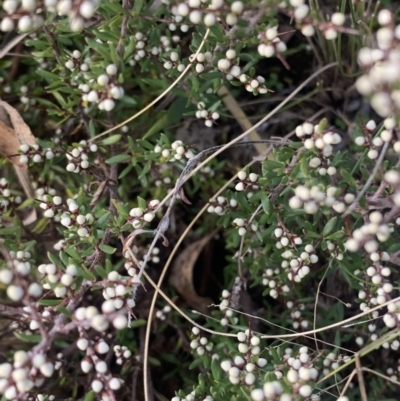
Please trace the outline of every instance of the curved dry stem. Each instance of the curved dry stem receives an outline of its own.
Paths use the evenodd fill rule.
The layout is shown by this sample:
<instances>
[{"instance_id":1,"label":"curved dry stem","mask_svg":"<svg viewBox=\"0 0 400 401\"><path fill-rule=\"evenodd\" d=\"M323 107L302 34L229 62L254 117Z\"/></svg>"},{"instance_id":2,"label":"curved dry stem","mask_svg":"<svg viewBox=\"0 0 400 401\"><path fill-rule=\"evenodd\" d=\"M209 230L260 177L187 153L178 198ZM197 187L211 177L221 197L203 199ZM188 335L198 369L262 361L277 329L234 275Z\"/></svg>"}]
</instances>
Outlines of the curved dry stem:
<instances>
[{"instance_id":1,"label":"curved dry stem","mask_svg":"<svg viewBox=\"0 0 400 401\"><path fill-rule=\"evenodd\" d=\"M299 333L294 335L290 334L282 335L278 336L274 335L265 335L260 338L266 339L281 338L291 338L306 335L312 335L316 333L322 332L330 329L343 326L344 324L358 319L375 311L385 307L390 304L395 302L400 301L400 296L392 300L388 301L381 305L375 307L366 312L363 312L359 314L339 322L313 330L308 331Z\"/></svg>"},{"instance_id":2,"label":"curved dry stem","mask_svg":"<svg viewBox=\"0 0 400 401\"><path fill-rule=\"evenodd\" d=\"M144 108L126 120L107 130L96 136L90 139L94 141L107 134L114 131L119 128L132 121L142 114L150 108L160 100L168 93L181 81L183 77L191 67L198 54L200 53L210 32L208 28L199 47L193 58L193 61L189 63L185 69L173 83L161 94L154 100Z\"/></svg>"},{"instance_id":3,"label":"curved dry stem","mask_svg":"<svg viewBox=\"0 0 400 401\"><path fill-rule=\"evenodd\" d=\"M249 129L236 138L232 140L228 143L219 149L209 157L194 168L187 176L185 181L191 177L199 171L203 167L215 157L221 153L234 144L246 137L249 133L253 131L259 127L273 116L285 105L291 100L309 83L322 73L327 70L339 64L336 61L325 66L317 71L313 74L306 80L300 85L277 106L269 113L263 118Z\"/></svg>"},{"instance_id":4,"label":"curved dry stem","mask_svg":"<svg viewBox=\"0 0 400 401\"><path fill-rule=\"evenodd\" d=\"M220 148L215 153L199 164L184 177L178 185L180 186L197 172L205 165L215 157L222 152L245 137L251 132L260 126L274 115L310 82L323 72L338 64L335 62L327 65L313 74L297 88L284 100L261 120L239 136ZM151 316L154 310L155 303L158 291L169 304L190 322L199 328L208 332L225 336L236 336L225 333L221 333L207 329L197 324L173 303L160 288L161 284L171 260L175 253L177 248L183 240L189 230L208 206L207 203L184 232L171 254L164 268L159 280L158 284L155 284L143 269L141 271L149 282L154 287L155 291L149 315L149 322L151 322ZM145 400L148 401L148 387L147 380L148 372L147 368L148 352L148 344L149 340L151 323L147 325L145 345L146 349L144 357L144 384ZM171 191L163 200L159 205L158 209L177 191ZM221 193L237 176L233 176L217 194ZM286 335L286 339L299 336L297 333L293 335ZM261 338L277 338L280 336L264 336ZM302 333L299 335L310 334L308 333ZM133 120L134 116L128 121ZM126 122L119 125L120 126L125 124ZM334 324L330 326L336 327ZM204 43L206 36L203 40Z\"/></svg>"},{"instance_id":5,"label":"curved dry stem","mask_svg":"<svg viewBox=\"0 0 400 401\"><path fill-rule=\"evenodd\" d=\"M384 158L389 147L390 142L385 142L385 143L381 151L381 153L376 163L372 172L367 181L360 192L358 194L356 198L346 211L343 213L342 218L346 217L349 214L353 211L358 204L360 200L368 189L374 179L376 174L378 170L382 164Z\"/></svg>"},{"instance_id":6,"label":"curved dry stem","mask_svg":"<svg viewBox=\"0 0 400 401\"><path fill-rule=\"evenodd\" d=\"M292 332L297 334L298 337L304 337L310 339L314 339L314 337L303 335L303 333L298 333L294 330L287 328L271 322L266 319L243 312L230 307L226 308L233 311L236 313L255 319L259 320L269 325L288 331ZM317 341L321 343L329 346L335 349L339 349L346 352L353 354L355 354L355 352L346 348L330 343L320 339L315 339L315 341ZM281 342L281 344L292 343L290 340L286 340ZM262 334L258 332L253 330L251 331L257 334ZM320 352L319 349L318 352Z\"/></svg>"},{"instance_id":7,"label":"curved dry stem","mask_svg":"<svg viewBox=\"0 0 400 401\"><path fill-rule=\"evenodd\" d=\"M166 273L179 247L188 233L197 221L207 209L210 203L206 203L205 205L198 213L190 223L180 237L178 241L174 247L169 257L164 266L158 281L152 300L149 312L149 318L147 323L145 339L144 352L144 359L143 374L144 384L145 400L148 401L148 390L147 386L148 368L147 370L148 362L148 353L150 334L152 321L151 317L154 311L155 306L158 294L158 290L161 286L164 279ZM231 179L224 184L217 193L215 193L212 199L216 198L236 179L237 175L234 175ZM257 162L254 160L245 167L249 167L253 164Z\"/></svg>"},{"instance_id":8,"label":"curved dry stem","mask_svg":"<svg viewBox=\"0 0 400 401\"><path fill-rule=\"evenodd\" d=\"M330 269L331 265L331 263L330 262L324 273L322 278L321 279L318 284L316 297L314 305L314 309L313 314L314 314L313 319L313 328L315 331L316 326L317 316L317 308L319 300L319 297L321 286L324 281L329 269ZM314 334L314 338L317 351L319 352L318 343L316 334Z\"/></svg>"}]
</instances>

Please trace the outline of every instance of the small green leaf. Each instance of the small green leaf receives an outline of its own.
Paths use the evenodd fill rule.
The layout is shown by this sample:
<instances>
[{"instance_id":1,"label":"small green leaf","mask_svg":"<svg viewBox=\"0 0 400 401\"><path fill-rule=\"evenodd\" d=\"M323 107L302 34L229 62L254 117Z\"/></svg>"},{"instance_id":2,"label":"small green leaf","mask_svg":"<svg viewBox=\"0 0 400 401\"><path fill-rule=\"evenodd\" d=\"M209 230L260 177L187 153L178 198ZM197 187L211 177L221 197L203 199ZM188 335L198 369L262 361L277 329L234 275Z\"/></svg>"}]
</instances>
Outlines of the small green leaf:
<instances>
[{"instance_id":1,"label":"small green leaf","mask_svg":"<svg viewBox=\"0 0 400 401\"><path fill-rule=\"evenodd\" d=\"M84 278L84 279L93 281L96 280L96 276L89 270L83 265L82 265L80 270L81 274Z\"/></svg>"},{"instance_id":2,"label":"small green leaf","mask_svg":"<svg viewBox=\"0 0 400 401\"><path fill-rule=\"evenodd\" d=\"M47 254L50 261L55 265L60 268L64 269L64 265L60 259L55 255L49 252Z\"/></svg>"},{"instance_id":3,"label":"small green leaf","mask_svg":"<svg viewBox=\"0 0 400 401\"><path fill-rule=\"evenodd\" d=\"M189 366L189 370L191 370L195 368L201 364L203 363L201 362L203 362L201 358L196 358Z\"/></svg>"},{"instance_id":4,"label":"small green leaf","mask_svg":"<svg viewBox=\"0 0 400 401\"><path fill-rule=\"evenodd\" d=\"M154 366L161 366L161 362L157 359L153 357L149 357L148 359L150 364Z\"/></svg>"},{"instance_id":5,"label":"small green leaf","mask_svg":"<svg viewBox=\"0 0 400 401\"><path fill-rule=\"evenodd\" d=\"M37 69L36 72L39 75L44 78L51 83L55 82L56 81L61 81L61 79L60 75L58 75L42 69Z\"/></svg>"},{"instance_id":6,"label":"small green leaf","mask_svg":"<svg viewBox=\"0 0 400 401\"><path fill-rule=\"evenodd\" d=\"M61 299L42 299L38 301L38 304L44 306L56 306L63 302L62 301Z\"/></svg>"},{"instance_id":7,"label":"small green leaf","mask_svg":"<svg viewBox=\"0 0 400 401\"><path fill-rule=\"evenodd\" d=\"M145 134L144 133L143 139L145 139L164 129L169 123L168 118L167 112L163 111L159 112L161 113L158 113L155 119L155 123L151 126Z\"/></svg>"},{"instance_id":8,"label":"small green leaf","mask_svg":"<svg viewBox=\"0 0 400 401\"><path fill-rule=\"evenodd\" d=\"M95 222L95 226L98 227L103 227L104 225L111 215L111 212L107 212L103 214L102 214L100 218L98 218Z\"/></svg>"},{"instance_id":9,"label":"small green leaf","mask_svg":"<svg viewBox=\"0 0 400 401\"><path fill-rule=\"evenodd\" d=\"M92 390L88 392L85 396L83 401L94 401L96 396L95 397L95 392Z\"/></svg>"},{"instance_id":10,"label":"small green leaf","mask_svg":"<svg viewBox=\"0 0 400 401\"><path fill-rule=\"evenodd\" d=\"M142 172L141 173L138 178L141 179L146 176L146 175L150 170L152 163L150 159L145 165L143 168Z\"/></svg>"},{"instance_id":11,"label":"small green leaf","mask_svg":"<svg viewBox=\"0 0 400 401\"><path fill-rule=\"evenodd\" d=\"M133 8L133 12L137 15L141 12L142 9L144 4L144 0L135 0Z\"/></svg>"},{"instance_id":12,"label":"small green leaf","mask_svg":"<svg viewBox=\"0 0 400 401\"><path fill-rule=\"evenodd\" d=\"M271 202L267 194L263 191L261 196L262 196L261 200L263 209L265 213L269 216L271 213L271 211L272 207Z\"/></svg>"},{"instance_id":13,"label":"small green leaf","mask_svg":"<svg viewBox=\"0 0 400 401\"><path fill-rule=\"evenodd\" d=\"M129 165L125 168L124 168L120 174L119 173L118 179L122 179L123 178L132 170L133 166L131 163L130 165Z\"/></svg>"},{"instance_id":14,"label":"small green leaf","mask_svg":"<svg viewBox=\"0 0 400 401\"><path fill-rule=\"evenodd\" d=\"M39 343L42 339L42 337L38 334L27 334L18 332L14 332L15 337L24 342L33 343Z\"/></svg>"},{"instance_id":15,"label":"small green leaf","mask_svg":"<svg viewBox=\"0 0 400 401\"><path fill-rule=\"evenodd\" d=\"M101 244L99 247L102 251L108 254L114 254L116 250L116 248L110 246L105 244Z\"/></svg>"},{"instance_id":16,"label":"small green leaf","mask_svg":"<svg viewBox=\"0 0 400 401\"><path fill-rule=\"evenodd\" d=\"M107 278L107 273L105 269L101 266L100 265L96 265L95 268L96 273L98 274L100 278L105 279Z\"/></svg>"},{"instance_id":17,"label":"small green leaf","mask_svg":"<svg viewBox=\"0 0 400 401\"><path fill-rule=\"evenodd\" d=\"M60 251L59 255L61 260L64 265L68 265L69 264L69 260L68 256L65 252L61 251Z\"/></svg>"},{"instance_id":18,"label":"small green leaf","mask_svg":"<svg viewBox=\"0 0 400 401\"><path fill-rule=\"evenodd\" d=\"M96 130L95 125L93 119L90 119L89 124L89 128L90 136L92 137L96 136Z\"/></svg>"},{"instance_id":19,"label":"small green leaf","mask_svg":"<svg viewBox=\"0 0 400 401\"><path fill-rule=\"evenodd\" d=\"M114 144L120 141L120 140L122 136L121 134L115 134L103 140L102 143L104 145L109 145Z\"/></svg>"},{"instance_id":20,"label":"small green leaf","mask_svg":"<svg viewBox=\"0 0 400 401\"><path fill-rule=\"evenodd\" d=\"M335 216L327 222L322 232L322 236L324 237L331 233L334 228L336 225L338 218L339 217Z\"/></svg>"},{"instance_id":21,"label":"small green leaf","mask_svg":"<svg viewBox=\"0 0 400 401\"><path fill-rule=\"evenodd\" d=\"M117 155L110 157L112 158L107 159L106 162L108 164L115 164L120 163L125 161L130 160L131 156L127 154L119 154L121 155Z\"/></svg>"},{"instance_id":22,"label":"small green leaf","mask_svg":"<svg viewBox=\"0 0 400 401\"><path fill-rule=\"evenodd\" d=\"M147 202L142 198L138 196L137 198L138 202L139 209L140 208L144 210L148 209L147 208Z\"/></svg>"},{"instance_id":23,"label":"small green leaf","mask_svg":"<svg viewBox=\"0 0 400 401\"><path fill-rule=\"evenodd\" d=\"M131 328L135 328L143 326L146 324L146 320L142 319L139 319L131 321L130 326Z\"/></svg>"},{"instance_id":24,"label":"small green leaf","mask_svg":"<svg viewBox=\"0 0 400 401\"><path fill-rule=\"evenodd\" d=\"M63 250L75 260L79 260L80 259L80 255L79 254L74 247L71 246L66 248Z\"/></svg>"},{"instance_id":25,"label":"small green leaf","mask_svg":"<svg viewBox=\"0 0 400 401\"><path fill-rule=\"evenodd\" d=\"M0 234L5 235L15 234L15 235L19 236L21 233L21 227L18 225L14 226L7 227L1 228L0 229Z\"/></svg>"},{"instance_id":26,"label":"small green leaf","mask_svg":"<svg viewBox=\"0 0 400 401\"><path fill-rule=\"evenodd\" d=\"M220 365L220 363L218 359L212 359L211 364L211 368L212 374L215 380L221 380L222 378L222 371Z\"/></svg>"},{"instance_id":27,"label":"small green leaf","mask_svg":"<svg viewBox=\"0 0 400 401\"><path fill-rule=\"evenodd\" d=\"M57 312L58 312L64 315L69 318L72 318L73 314L68 309L62 305L60 305L56 308Z\"/></svg>"}]
</instances>

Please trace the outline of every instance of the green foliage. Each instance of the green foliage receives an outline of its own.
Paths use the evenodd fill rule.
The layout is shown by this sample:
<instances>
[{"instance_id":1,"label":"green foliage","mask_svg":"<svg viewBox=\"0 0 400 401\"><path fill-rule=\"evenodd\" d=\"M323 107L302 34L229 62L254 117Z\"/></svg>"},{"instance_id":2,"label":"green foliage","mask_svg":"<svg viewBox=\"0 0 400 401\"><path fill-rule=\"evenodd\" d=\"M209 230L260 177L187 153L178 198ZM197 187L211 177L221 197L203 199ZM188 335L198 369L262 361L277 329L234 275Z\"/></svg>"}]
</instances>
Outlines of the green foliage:
<instances>
[{"instance_id":1,"label":"green foliage","mask_svg":"<svg viewBox=\"0 0 400 401\"><path fill-rule=\"evenodd\" d=\"M0 181L0 333L3 342L0 387L3 398L111 400L139 399L148 387L144 400L202 401L221 400L251 401L358 400L366 393L373 401L395 400L398 375L399 277L400 176L398 158L400 152L399 29L396 13L361 2L327 2L323 10L299 0L262 2L221 0L174 2L87 0L80 2L59 1L3 0L0 28L7 44L10 31L26 32L2 56L0 63L0 163L2 174ZM239 129L250 126L249 119L260 120L255 130L237 139ZM161 281L162 293L153 291L149 278ZM238 142L220 154L213 154L233 139ZM351 376L358 363L369 368ZM175 264L168 260L178 252Z\"/></svg>"}]
</instances>

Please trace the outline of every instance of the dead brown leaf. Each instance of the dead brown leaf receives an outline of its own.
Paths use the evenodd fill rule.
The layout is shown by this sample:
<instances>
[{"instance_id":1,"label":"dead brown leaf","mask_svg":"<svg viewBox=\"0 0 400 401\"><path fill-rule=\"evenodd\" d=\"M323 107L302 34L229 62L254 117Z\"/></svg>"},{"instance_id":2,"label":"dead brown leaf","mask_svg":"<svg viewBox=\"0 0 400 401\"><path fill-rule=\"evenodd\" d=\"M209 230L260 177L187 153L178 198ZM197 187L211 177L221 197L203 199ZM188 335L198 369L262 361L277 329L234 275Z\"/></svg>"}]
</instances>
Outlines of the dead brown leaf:
<instances>
[{"instance_id":1,"label":"dead brown leaf","mask_svg":"<svg viewBox=\"0 0 400 401\"><path fill-rule=\"evenodd\" d=\"M0 119L0 153L9 158L12 163L23 166L19 164L19 155L17 155L18 149L19 151L20 144L17 138L13 129L8 126L2 121Z\"/></svg>"},{"instance_id":2,"label":"dead brown leaf","mask_svg":"<svg viewBox=\"0 0 400 401\"><path fill-rule=\"evenodd\" d=\"M19 163L19 159L18 152L22 144L27 144L32 145L37 143L36 139L32 133L29 127L24 121L17 110L4 101L0 100L0 153L9 158L9 159L13 164L21 185L28 198L34 198L34 191L27 172L27 165ZM36 210L34 208L29 215L24 219L23 224L28 225L37 220Z\"/></svg>"},{"instance_id":3,"label":"dead brown leaf","mask_svg":"<svg viewBox=\"0 0 400 401\"><path fill-rule=\"evenodd\" d=\"M193 205L192 204L187 198L184 191L184 190L182 186L180 187L178 192L180 197L183 202L189 205Z\"/></svg>"},{"instance_id":4,"label":"dead brown leaf","mask_svg":"<svg viewBox=\"0 0 400 401\"><path fill-rule=\"evenodd\" d=\"M170 284L176 289L188 304L192 308L206 314L210 314L207 306L213 302L210 298L197 295L193 282L193 273L194 267L198 258L206 244L208 243L215 234L215 231L204 238L193 243L183 250L174 262L169 280Z\"/></svg>"},{"instance_id":5,"label":"dead brown leaf","mask_svg":"<svg viewBox=\"0 0 400 401\"><path fill-rule=\"evenodd\" d=\"M29 126L25 122L17 110L6 102L1 100L0 101L0 106L5 109L8 114L16 135L18 139L21 144L27 144L31 145L36 144L36 139L33 135Z\"/></svg>"},{"instance_id":6,"label":"dead brown leaf","mask_svg":"<svg viewBox=\"0 0 400 401\"><path fill-rule=\"evenodd\" d=\"M9 158L13 164L25 169L27 168L27 166L19 163L19 156L16 156L22 144L27 144L31 145L36 144L36 139L33 135L28 125L24 121L17 110L4 101L0 100L0 153ZM11 126L8 125L10 120Z\"/></svg>"}]
</instances>

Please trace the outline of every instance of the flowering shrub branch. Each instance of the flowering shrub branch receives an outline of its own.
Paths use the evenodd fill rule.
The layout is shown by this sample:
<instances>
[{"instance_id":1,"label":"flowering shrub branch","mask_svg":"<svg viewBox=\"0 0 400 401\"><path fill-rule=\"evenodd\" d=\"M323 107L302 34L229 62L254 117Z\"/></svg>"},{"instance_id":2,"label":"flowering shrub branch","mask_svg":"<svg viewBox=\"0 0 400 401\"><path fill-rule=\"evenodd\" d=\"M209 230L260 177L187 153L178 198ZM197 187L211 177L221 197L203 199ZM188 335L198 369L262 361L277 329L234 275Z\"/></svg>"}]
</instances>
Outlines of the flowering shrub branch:
<instances>
[{"instance_id":1,"label":"flowering shrub branch","mask_svg":"<svg viewBox=\"0 0 400 401\"><path fill-rule=\"evenodd\" d=\"M72 400L169 399L173 401L251 400L256 401L381 400L397 397L400 306L398 287L400 204L399 23L392 4L372 10L363 2L328 4L320 10L313 1L295 0L265 2L212 0L146 1L5 0L1 2L0 30L6 45L1 53L0 88L0 237L0 332L1 338L0 393L5 400ZM185 260L173 256L199 243L203 246Z\"/></svg>"}]
</instances>

